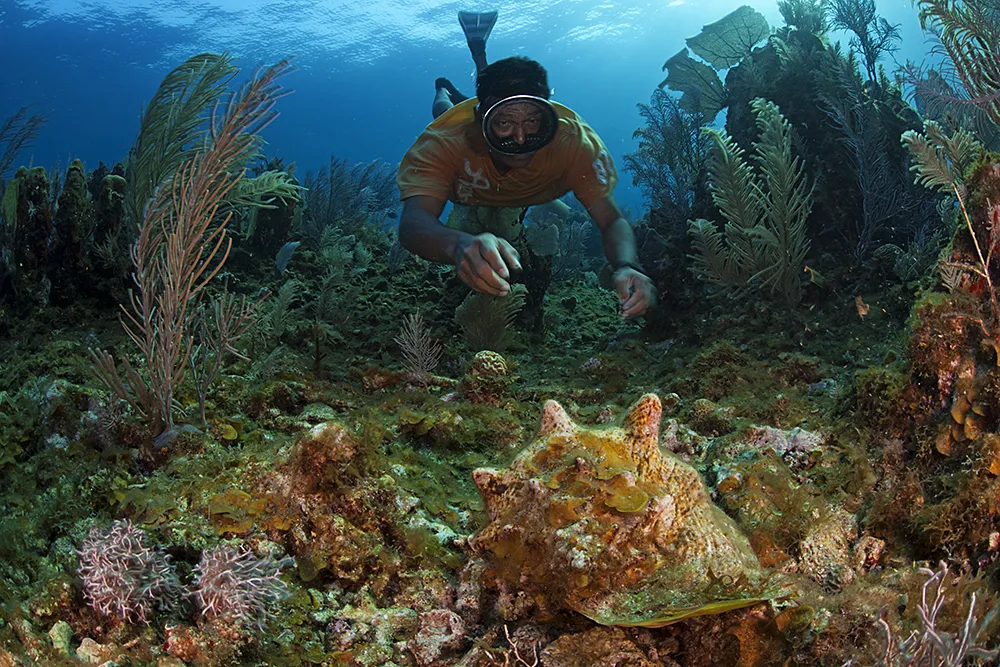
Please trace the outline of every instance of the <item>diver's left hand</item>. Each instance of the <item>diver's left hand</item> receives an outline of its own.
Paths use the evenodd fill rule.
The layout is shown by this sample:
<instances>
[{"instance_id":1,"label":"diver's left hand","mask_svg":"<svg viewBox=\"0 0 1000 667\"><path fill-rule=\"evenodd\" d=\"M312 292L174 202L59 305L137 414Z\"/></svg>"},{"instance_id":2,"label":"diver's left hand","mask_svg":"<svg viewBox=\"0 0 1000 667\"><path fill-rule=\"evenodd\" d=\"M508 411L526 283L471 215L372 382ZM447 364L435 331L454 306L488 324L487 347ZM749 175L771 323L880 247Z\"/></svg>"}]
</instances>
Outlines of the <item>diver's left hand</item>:
<instances>
[{"instance_id":1,"label":"diver's left hand","mask_svg":"<svg viewBox=\"0 0 1000 667\"><path fill-rule=\"evenodd\" d=\"M625 267L613 273L612 282L621 302L622 316L626 319L631 319L645 314L649 307L655 305L657 293L652 281L645 275L630 267Z\"/></svg>"}]
</instances>

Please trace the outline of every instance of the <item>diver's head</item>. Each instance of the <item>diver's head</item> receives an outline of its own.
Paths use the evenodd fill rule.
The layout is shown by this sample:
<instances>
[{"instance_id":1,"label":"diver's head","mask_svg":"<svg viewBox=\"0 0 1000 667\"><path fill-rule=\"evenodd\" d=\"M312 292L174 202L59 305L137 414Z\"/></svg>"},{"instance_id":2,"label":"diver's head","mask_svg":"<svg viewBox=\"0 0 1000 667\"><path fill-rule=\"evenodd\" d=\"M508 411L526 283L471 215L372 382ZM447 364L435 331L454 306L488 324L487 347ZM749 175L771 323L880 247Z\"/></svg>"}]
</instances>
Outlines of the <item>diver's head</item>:
<instances>
[{"instance_id":1,"label":"diver's head","mask_svg":"<svg viewBox=\"0 0 1000 667\"><path fill-rule=\"evenodd\" d=\"M478 116L483 134L495 156L511 167L526 166L534 153L552 141L558 128L556 112L548 100L550 93L545 69L536 61L522 57L511 57L493 63L482 70L477 77Z\"/></svg>"}]
</instances>

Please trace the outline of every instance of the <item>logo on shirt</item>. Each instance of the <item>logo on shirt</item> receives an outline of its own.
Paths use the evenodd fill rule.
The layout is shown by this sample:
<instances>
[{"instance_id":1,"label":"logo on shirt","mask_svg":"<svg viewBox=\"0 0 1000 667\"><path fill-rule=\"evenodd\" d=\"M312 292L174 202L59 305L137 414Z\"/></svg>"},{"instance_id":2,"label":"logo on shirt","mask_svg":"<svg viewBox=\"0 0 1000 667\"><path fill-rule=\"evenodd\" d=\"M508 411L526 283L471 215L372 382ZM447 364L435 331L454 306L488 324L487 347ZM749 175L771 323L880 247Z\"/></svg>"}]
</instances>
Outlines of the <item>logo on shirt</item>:
<instances>
[{"instance_id":1,"label":"logo on shirt","mask_svg":"<svg viewBox=\"0 0 1000 667\"><path fill-rule=\"evenodd\" d=\"M606 151L602 149L598 154L592 165L598 182L602 185L607 185L609 181L609 177L612 168L611 166L610 157Z\"/></svg>"},{"instance_id":2,"label":"logo on shirt","mask_svg":"<svg viewBox=\"0 0 1000 667\"><path fill-rule=\"evenodd\" d=\"M464 169L465 173L471 180L466 180L461 178L457 179L456 190L456 194L461 201L466 202L473 197L476 190L488 190L490 187L490 182L483 174L483 168L473 171L469 158L464 158Z\"/></svg>"}]
</instances>

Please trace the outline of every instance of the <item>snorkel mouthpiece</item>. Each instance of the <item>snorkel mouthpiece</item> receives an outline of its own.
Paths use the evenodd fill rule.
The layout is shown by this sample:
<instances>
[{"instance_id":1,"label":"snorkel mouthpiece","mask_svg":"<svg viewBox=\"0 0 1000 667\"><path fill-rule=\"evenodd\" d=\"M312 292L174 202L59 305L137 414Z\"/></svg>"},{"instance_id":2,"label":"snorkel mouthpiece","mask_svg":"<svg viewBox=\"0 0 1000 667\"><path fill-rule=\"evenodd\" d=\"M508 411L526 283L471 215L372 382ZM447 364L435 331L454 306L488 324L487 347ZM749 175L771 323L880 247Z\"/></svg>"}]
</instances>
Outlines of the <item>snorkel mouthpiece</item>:
<instances>
[{"instance_id":1,"label":"snorkel mouthpiece","mask_svg":"<svg viewBox=\"0 0 1000 667\"><path fill-rule=\"evenodd\" d=\"M558 126L558 119L554 107L544 98L531 95L512 95L492 104L484 113L482 119L482 128L483 134L491 148L504 155L523 155L535 152L547 145L554 139Z\"/></svg>"}]
</instances>

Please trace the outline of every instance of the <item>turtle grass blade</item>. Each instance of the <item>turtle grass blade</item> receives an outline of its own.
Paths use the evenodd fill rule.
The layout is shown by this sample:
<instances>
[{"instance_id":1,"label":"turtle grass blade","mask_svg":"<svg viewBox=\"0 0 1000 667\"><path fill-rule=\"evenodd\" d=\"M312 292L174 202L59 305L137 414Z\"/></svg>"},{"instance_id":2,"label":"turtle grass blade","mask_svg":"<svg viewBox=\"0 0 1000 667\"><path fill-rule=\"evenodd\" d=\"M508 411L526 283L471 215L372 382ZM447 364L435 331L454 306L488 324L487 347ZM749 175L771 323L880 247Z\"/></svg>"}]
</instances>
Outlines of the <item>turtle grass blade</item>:
<instances>
[{"instance_id":1,"label":"turtle grass blade","mask_svg":"<svg viewBox=\"0 0 1000 667\"><path fill-rule=\"evenodd\" d=\"M793 590L777 588L773 584L762 590L757 588L757 594L743 598L715 600L699 605L662 607L658 610L653 609L646 613L630 614L631 618L614 618L607 614L591 613L576 609L582 614L591 620L602 625L625 627L659 628L696 617L721 614L754 606L758 604L780 602L796 597L797 593Z\"/></svg>"},{"instance_id":2,"label":"turtle grass blade","mask_svg":"<svg viewBox=\"0 0 1000 667\"><path fill-rule=\"evenodd\" d=\"M626 620L604 619L584 613L590 620L603 625L626 627L660 628L668 625L700 616L719 614L744 608L771 601L771 597L750 599L716 601L695 607L677 608L671 608L658 613L646 620Z\"/></svg>"}]
</instances>

